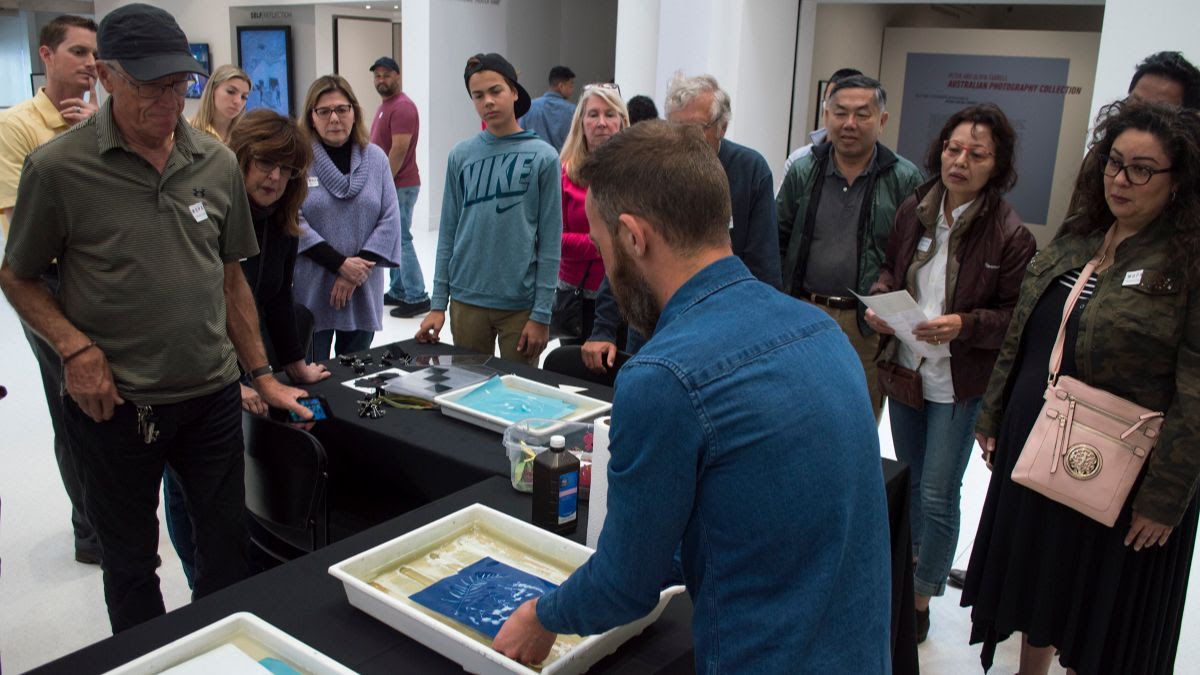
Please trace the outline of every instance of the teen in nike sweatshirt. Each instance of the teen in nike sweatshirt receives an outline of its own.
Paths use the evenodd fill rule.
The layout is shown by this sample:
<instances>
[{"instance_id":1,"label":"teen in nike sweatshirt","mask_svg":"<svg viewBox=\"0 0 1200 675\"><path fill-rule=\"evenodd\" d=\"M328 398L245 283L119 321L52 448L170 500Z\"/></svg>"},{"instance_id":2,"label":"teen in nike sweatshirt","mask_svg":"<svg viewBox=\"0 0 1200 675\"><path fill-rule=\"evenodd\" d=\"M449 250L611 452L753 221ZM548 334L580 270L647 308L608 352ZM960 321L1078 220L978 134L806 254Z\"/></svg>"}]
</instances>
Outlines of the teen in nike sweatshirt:
<instances>
[{"instance_id":1,"label":"teen in nike sweatshirt","mask_svg":"<svg viewBox=\"0 0 1200 675\"><path fill-rule=\"evenodd\" d=\"M498 54L479 54L469 59L465 75L471 98L488 129L456 145L448 160L430 312L422 323L416 339L423 342L437 342L449 309L454 344L491 355L498 339L502 358L535 363L548 341L548 330L559 266L562 223L559 159L553 148L531 132L521 130L515 120L529 105L529 95L516 81L515 69Z\"/></svg>"}]
</instances>

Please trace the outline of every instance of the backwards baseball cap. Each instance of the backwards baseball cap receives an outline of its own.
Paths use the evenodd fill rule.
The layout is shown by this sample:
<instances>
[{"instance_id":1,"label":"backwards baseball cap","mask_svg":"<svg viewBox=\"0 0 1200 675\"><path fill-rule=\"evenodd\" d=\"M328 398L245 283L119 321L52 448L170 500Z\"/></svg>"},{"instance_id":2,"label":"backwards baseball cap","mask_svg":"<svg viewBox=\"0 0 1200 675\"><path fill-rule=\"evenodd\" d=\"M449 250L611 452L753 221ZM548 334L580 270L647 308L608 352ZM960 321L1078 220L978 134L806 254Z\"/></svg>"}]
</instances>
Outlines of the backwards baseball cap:
<instances>
[{"instance_id":1,"label":"backwards baseball cap","mask_svg":"<svg viewBox=\"0 0 1200 675\"><path fill-rule=\"evenodd\" d=\"M397 62L391 57L384 56L377 59L371 66L369 70L373 72L377 68L381 66L392 70L396 72L400 72L400 68Z\"/></svg>"},{"instance_id":2,"label":"backwards baseball cap","mask_svg":"<svg viewBox=\"0 0 1200 675\"><path fill-rule=\"evenodd\" d=\"M192 57L187 38L172 16L162 9L145 4L137 3L122 6L107 14L100 24L97 36L99 59L116 61L129 76L139 81L152 81L168 75L185 72L208 76L208 71Z\"/></svg>"},{"instance_id":3,"label":"backwards baseball cap","mask_svg":"<svg viewBox=\"0 0 1200 675\"><path fill-rule=\"evenodd\" d=\"M478 61L473 65L469 65L464 72L464 81L469 91L469 79L474 74L486 70L495 71L513 83L517 90L518 96L514 109L516 118L523 117L530 107L531 99L528 93L518 82L516 70L504 57L497 53L478 53L472 58Z\"/></svg>"}]
</instances>

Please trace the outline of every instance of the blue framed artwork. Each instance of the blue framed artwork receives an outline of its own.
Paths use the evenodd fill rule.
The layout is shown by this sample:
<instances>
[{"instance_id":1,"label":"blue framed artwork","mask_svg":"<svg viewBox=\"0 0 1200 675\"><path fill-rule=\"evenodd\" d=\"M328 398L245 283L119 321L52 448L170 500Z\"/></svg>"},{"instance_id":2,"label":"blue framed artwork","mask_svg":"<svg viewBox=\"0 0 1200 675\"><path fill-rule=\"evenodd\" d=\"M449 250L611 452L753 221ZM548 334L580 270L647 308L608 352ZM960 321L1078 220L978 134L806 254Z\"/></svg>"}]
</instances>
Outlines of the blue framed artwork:
<instances>
[{"instance_id":1,"label":"blue framed artwork","mask_svg":"<svg viewBox=\"0 0 1200 675\"><path fill-rule=\"evenodd\" d=\"M245 109L268 108L282 115L291 115L291 107L293 85L291 64L292 60L290 26L246 27L238 26L237 31L238 53L238 65L250 75L253 85Z\"/></svg>"},{"instance_id":2,"label":"blue framed artwork","mask_svg":"<svg viewBox=\"0 0 1200 675\"><path fill-rule=\"evenodd\" d=\"M210 51L208 43L189 43L189 49L192 55L204 68L207 73L211 75L212 71ZM186 98L199 99L201 95L208 78L204 76L199 76L186 93Z\"/></svg>"}]
</instances>

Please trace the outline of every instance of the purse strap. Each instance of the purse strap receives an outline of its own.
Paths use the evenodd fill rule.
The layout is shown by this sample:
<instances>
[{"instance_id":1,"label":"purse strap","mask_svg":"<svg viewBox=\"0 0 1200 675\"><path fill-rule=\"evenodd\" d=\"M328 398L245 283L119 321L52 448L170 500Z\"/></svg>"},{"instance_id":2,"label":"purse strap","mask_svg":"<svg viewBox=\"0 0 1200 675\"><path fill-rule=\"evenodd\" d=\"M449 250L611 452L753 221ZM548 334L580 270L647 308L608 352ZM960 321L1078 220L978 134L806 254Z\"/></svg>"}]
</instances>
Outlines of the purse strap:
<instances>
[{"instance_id":1,"label":"purse strap","mask_svg":"<svg viewBox=\"0 0 1200 675\"><path fill-rule=\"evenodd\" d=\"M1062 360L1067 324L1077 302L1095 269L1105 261L1105 253L1116 232L1115 223L1108 231L1100 248L1084 267L1074 285L1063 309L1061 322L1051 354L1048 384L1053 385L1057 383Z\"/></svg>"}]
</instances>

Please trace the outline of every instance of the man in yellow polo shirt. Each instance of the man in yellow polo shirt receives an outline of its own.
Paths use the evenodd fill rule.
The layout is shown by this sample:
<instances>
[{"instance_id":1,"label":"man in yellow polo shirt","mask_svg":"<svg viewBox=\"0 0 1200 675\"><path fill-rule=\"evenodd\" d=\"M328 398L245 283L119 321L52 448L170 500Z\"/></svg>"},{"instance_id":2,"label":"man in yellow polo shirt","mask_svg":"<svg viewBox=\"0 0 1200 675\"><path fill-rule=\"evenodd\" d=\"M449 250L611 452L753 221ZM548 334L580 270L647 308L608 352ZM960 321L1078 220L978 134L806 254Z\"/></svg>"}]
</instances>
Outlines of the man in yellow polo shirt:
<instances>
[{"instance_id":1,"label":"man in yellow polo shirt","mask_svg":"<svg viewBox=\"0 0 1200 675\"><path fill-rule=\"evenodd\" d=\"M91 19L64 14L51 21L41 29L39 53L45 67L46 85L35 97L0 113L0 207L4 236L8 237L8 224L13 215L19 180L26 156L37 147L92 115L97 109L94 87L96 79L97 25ZM60 359L52 348L34 333L26 328L26 336L39 363L53 429L55 455L72 509L71 517L74 536L74 556L79 563L93 564L100 563L100 547L95 533L83 512L82 487L63 426ZM52 293L57 291L58 281L56 266L43 275L43 280Z\"/></svg>"},{"instance_id":2,"label":"man in yellow polo shirt","mask_svg":"<svg viewBox=\"0 0 1200 675\"><path fill-rule=\"evenodd\" d=\"M16 190L25 157L36 147L88 117L98 109L94 88L96 80L96 24L91 19L63 14L42 27L40 35L39 55L45 67L46 85L34 97L0 113L0 208L3 212L3 230L6 237L16 198Z\"/></svg>"}]
</instances>

